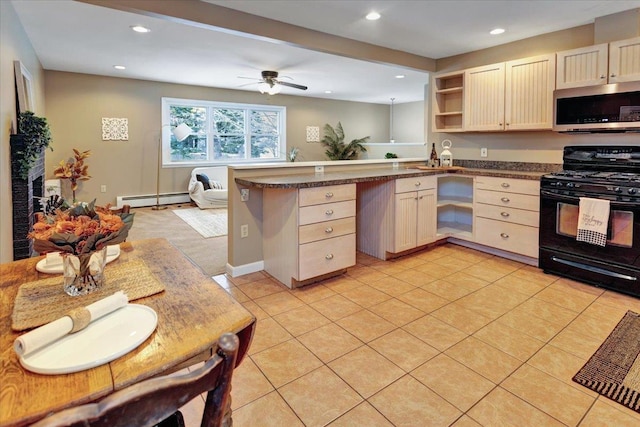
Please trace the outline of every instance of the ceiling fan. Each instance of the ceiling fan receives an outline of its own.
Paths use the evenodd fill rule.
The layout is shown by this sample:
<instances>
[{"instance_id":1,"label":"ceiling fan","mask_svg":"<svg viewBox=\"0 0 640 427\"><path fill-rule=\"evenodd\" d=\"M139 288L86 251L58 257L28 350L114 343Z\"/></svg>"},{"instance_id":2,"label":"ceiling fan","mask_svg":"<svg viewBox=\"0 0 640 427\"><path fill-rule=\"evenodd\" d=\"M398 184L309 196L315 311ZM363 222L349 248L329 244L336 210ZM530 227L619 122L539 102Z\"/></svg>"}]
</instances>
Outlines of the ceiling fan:
<instances>
[{"instance_id":1,"label":"ceiling fan","mask_svg":"<svg viewBox=\"0 0 640 427\"><path fill-rule=\"evenodd\" d=\"M282 78L291 78L286 76L282 76L279 80L279 73L275 71L262 71L261 75L262 79L258 79L258 88L261 93L267 93L271 95L278 94L283 86L290 87L297 89L303 90L307 90L309 88L306 86L300 85L284 81L282 81ZM249 77L244 77L240 76L239 78L247 78L252 79Z\"/></svg>"}]
</instances>

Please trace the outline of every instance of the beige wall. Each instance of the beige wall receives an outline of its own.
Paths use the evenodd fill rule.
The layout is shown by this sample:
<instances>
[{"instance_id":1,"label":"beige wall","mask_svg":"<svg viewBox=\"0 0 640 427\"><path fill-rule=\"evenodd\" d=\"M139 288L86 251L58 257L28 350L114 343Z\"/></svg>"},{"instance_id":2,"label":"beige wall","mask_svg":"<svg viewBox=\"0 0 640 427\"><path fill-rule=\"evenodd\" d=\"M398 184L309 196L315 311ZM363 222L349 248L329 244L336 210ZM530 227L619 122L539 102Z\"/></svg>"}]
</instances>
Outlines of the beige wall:
<instances>
[{"instance_id":1,"label":"beige wall","mask_svg":"<svg viewBox=\"0 0 640 427\"><path fill-rule=\"evenodd\" d=\"M550 131L526 132L447 133L431 133L432 125L430 117L428 125L427 141L438 146L441 140L450 139L453 144L452 151L455 159L489 160L552 163L562 163L562 148L567 145L606 144L639 144L638 134L602 134L568 135ZM452 71L544 54L586 46L594 44L595 25L585 25L491 48L437 60L437 72ZM487 159L479 157L481 147L489 148ZM633 10L626 13L637 17L637 11ZM621 18L627 15L616 14ZM428 101L430 109L431 100L430 96ZM610 19L606 25L611 25Z\"/></svg>"},{"instance_id":2,"label":"beige wall","mask_svg":"<svg viewBox=\"0 0 640 427\"><path fill-rule=\"evenodd\" d=\"M425 105L422 100L417 102L403 103L394 105L393 137L397 143L419 143L424 142Z\"/></svg>"},{"instance_id":3,"label":"beige wall","mask_svg":"<svg viewBox=\"0 0 640 427\"><path fill-rule=\"evenodd\" d=\"M1 42L0 53L0 263L13 261L12 207L10 161L10 132L15 131L16 121L16 100L13 61L19 59L29 71L32 76L33 91L35 100L35 113L41 116L45 115L44 84L44 77L42 68L13 8L10 1L0 1L0 38Z\"/></svg>"},{"instance_id":4,"label":"beige wall","mask_svg":"<svg viewBox=\"0 0 640 427\"><path fill-rule=\"evenodd\" d=\"M287 138L289 147L296 146L300 148L301 160L324 160L324 148L318 143L306 143L306 126L318 126L322 129L325 123L335 124L341 120L348 140L369 135L379 141L388 135L388 106L384 105L337 101L295 96L279 95L271 97L254 92L211 88L52 71L46 71L47 116L52 128L54 152L47 156L46 166L47 176L51 177L54 168L60 161L71 157L73 148L93 151L87 162L92 179L81 184L76 196L80 201L96 198L99 204L115 203L117 195L155 194L156 184L157 146L161 128L161 97L171 97L247 103L283 105L287 107ZM192 167L184 168L165 168L161 170L160 192L186 192ZM129 141L101 141L101 117L128 118ZM107 186L107 193L99 193L101 184ZM68 191L68 182L63 182L63 191Z\"/></svg>"}]
</instances>

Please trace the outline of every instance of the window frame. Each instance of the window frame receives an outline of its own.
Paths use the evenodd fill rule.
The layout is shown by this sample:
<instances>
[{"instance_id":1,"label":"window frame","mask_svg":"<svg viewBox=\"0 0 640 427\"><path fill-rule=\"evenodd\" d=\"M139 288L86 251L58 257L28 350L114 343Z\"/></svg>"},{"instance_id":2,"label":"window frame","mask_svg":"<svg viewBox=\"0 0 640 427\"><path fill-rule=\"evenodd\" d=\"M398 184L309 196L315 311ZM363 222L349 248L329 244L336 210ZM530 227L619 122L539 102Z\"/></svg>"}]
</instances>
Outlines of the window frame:
<instances>
[{"instance_id":1,"label":"window frame","mask_svg":"<svg viewBox=\"0 0 640 427\"><path fill-rule=\"evenodd\" d=\"M221 165L263 163L275 163L286 162L287 145L286 136L286 107L274 105L237 103L167 97L161 97L162 126L161 137L162 168L185 167L203 167ZM207 109L206 132L207 149L210 160L213 156L213 139L215 134L212 110L216 108L229 109L240 109L244 111L245 119L244 127L245 147L244 151L245 157L241 159L225 159L201 161L171 161L171 131L170 106L203 107ZM256 134L251 132L250 114L251 110L278 112L279 156L266 159L251 158L251 139Z\"/></svg>"}]
</instances>

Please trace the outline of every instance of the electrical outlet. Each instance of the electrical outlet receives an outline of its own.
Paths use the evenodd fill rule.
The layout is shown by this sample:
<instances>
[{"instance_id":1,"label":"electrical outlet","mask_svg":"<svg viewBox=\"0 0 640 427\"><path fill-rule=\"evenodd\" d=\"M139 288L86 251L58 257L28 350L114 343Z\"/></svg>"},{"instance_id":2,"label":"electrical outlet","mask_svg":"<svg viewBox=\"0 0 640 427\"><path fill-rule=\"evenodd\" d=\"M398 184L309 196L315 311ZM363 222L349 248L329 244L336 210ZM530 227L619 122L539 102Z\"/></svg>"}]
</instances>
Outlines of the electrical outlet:
<instances>
[{"instance_id":1,"label":"electrical outlet","mask_svg":"<svg viewBox=\"0 0 640 427\"><path fill-rule=\"evenodd\" d=\"M395 161L394 161L392 165L393 169L398 169L399 167L399 162Z\"/></svg>"},{"instance_id":2,"label":"electrical outlet","mask_svg":"<svg viewBox=\"0 0 640 427\"><path fill-rule=\"evenodd\" d=\"M106 193L107 191L107 186L105 185L101 185L100 188L100 192L102 193Z\"/></svg>"},{"instance_id":3,"label":"electrical outlet","mask_svg":"<svg viewBox=\"0 0 640 427\"><path fill-rule=\"evenodd\" d=\"M241 189L241 201L245 202L249 200L249 189Z\"/></svg>"},{"instance_id":4,"label":"electrical outlet","mask_svg":"<svg viewBox=\"0 0 640 427\"><path fill-rule=\"evenodd\" d=\"M324 172L324 166L315 166L315 173L318 174L323 174Z\"/></svg>"},{"instance_id":5,"label":"electrical outlet","mask_svg":"<svg viewBox=\"0 0 640 427\"><path fill-rule=\"evenodd\" d=\"M487 157L488 155L488 149L486 148L481 148L480 152L480 156L483 157Z\"/></svg>"},{"instance_id":6,"label":"electrical outlet","mask_svg":"<svg viewBox=\"0 0 640 427\"><path fill-rule=\"evenodd\" d=\"M247 238L249 233L248 228L248 224L243 224L242 226L241 224L240 230L241 238Z\"/></svg>"}]
</instances>

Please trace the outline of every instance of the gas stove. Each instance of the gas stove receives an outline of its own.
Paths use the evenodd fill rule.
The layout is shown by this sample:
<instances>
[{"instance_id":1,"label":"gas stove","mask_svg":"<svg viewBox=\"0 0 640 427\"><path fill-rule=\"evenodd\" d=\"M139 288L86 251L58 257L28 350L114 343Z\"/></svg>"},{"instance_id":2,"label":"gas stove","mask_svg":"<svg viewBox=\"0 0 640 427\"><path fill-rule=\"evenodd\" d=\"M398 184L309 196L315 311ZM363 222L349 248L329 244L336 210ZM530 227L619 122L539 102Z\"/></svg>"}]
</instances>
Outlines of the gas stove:
<instances>
[{"instance_id":1,"label":"gas stove","mask_svg":"<svg viewBox=\"0 0 640 427\"><path fill-rule=\"evenodd\" d=\"M563 159L563 170L555 173L544 175L541 180L541 190L551 191L557 194L578 197L597 197L622 201L640 201L640 147L630 146L599 147L587 146L570 146L564 148Z\"/></svg>"}]
</instances>

